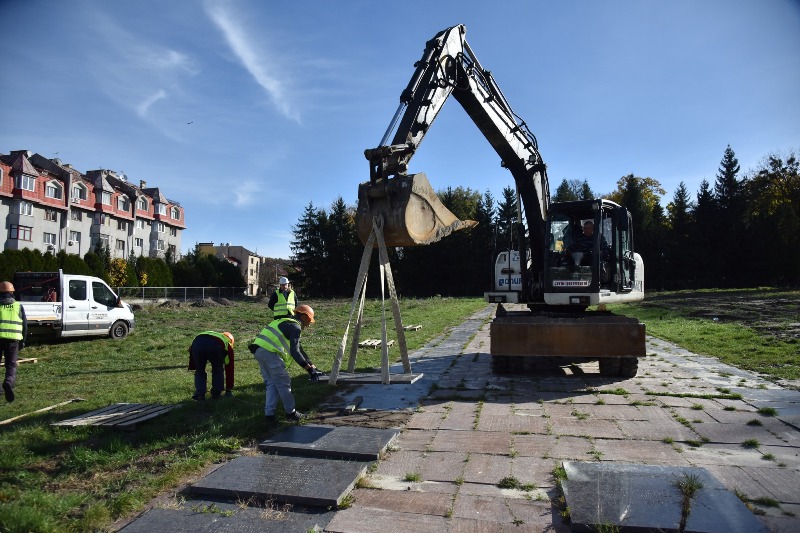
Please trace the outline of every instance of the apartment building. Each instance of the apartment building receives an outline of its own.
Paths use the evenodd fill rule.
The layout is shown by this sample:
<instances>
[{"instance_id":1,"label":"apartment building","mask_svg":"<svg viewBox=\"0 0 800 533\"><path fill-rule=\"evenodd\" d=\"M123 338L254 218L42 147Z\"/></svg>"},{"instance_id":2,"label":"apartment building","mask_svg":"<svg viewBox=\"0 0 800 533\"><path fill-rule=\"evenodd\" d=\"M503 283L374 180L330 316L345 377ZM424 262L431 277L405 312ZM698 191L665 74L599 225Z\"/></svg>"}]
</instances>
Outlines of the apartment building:
<instances>
[{"instance_id":1,"label":"apartment building","mask_svg":"<svg viewBox=\"0 0 800 533\"><path fill-rule=\"evenodd\" d=\"M0 219L4 224L4 249L37 249L44 253L57 253L62 250L81 257L101 242L109 248L112 257L127 259L130 255L152 257L165 257L169 251L177 260L180 254L181 234L185 226L184 210L179 203L166 198L158 188L149 188L143 180L135 187L123 174L104 169L88 171L84 174L57 159L49 159L26 150L16 150L7 155L0 154Z\"/></svg>"},{"instance_id":2,"label":"apartment building","mask_svg":"<svg viewBox=\"0 0 800 533\"><path fill-rule=\"evenodd\" d=\"M198 243L198 248L200 252L218 257L218 258L226 260L238 267L246 283L247 289L247 295L254 296L259 293L259 275L265 258L258 255L241 246L231 245L227 243L215 246L213 242L208 243Z\"/></svg>"}]
</instances>

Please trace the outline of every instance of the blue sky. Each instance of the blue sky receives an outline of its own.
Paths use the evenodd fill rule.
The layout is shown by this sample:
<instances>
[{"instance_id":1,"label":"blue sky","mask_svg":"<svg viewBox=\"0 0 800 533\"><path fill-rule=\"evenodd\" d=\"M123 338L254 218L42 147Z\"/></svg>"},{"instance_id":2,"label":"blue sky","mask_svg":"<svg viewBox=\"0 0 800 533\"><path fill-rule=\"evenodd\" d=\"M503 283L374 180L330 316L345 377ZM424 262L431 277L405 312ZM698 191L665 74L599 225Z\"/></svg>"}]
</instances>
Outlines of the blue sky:
<instances>
[{"instance_id":1,"label":"blue sky","mask_svg":"<svg viewBox=\"0 0 800 533\"><path fill-rule=\"evenodd\" d=\"M667 203L682 180L694 198L703 178L713 183L725 148L730 143L745 173L757 166L768 154L800 149L800 3L796 0L694 0L432 1L381 2L364 0L281 2L250 0L103 1L99 0L3 0L0 15L4 23L0 86L0 153L23 148L70 163L81 172L101 168L123 172L135 185L142 179L185 207L187 228L183 235L183 253L199 242L231 242L272 257L290 257L291 231L309 202L326 209L339 196L354 205L359 182L368 180L369 167L362 152L379 144L426 43L438 30L465 23L468 42L485 69L490 70L515 111L536 134L554 191L564 178L586 180L597 194L612 192L619 178L630 173L658 180L667 191L662 203ZM412 161L410 171L426 173L435 189L461 186L498 196L514 180L454 99L449 100Z\"/></svg>"}]
</instances>

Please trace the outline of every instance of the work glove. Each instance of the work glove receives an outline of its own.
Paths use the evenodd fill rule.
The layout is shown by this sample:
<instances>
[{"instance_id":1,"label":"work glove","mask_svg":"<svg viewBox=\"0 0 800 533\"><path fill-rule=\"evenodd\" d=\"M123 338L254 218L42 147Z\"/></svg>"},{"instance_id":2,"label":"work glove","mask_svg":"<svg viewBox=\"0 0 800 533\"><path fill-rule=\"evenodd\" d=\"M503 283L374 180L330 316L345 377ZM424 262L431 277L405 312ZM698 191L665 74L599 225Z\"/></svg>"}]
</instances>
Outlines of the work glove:
<instances>
[{"instance_id":1,"label":"work glove","mask_svg":"<svg viewBox=\"0 0 800 533\"><path fill-rule=\"evenodd\" d=\"M323 373L317 369L312 367L306 371L309 373L311 382L319 382L320 376L324 375L323 374Z\"/></svg>"}]
</instances>

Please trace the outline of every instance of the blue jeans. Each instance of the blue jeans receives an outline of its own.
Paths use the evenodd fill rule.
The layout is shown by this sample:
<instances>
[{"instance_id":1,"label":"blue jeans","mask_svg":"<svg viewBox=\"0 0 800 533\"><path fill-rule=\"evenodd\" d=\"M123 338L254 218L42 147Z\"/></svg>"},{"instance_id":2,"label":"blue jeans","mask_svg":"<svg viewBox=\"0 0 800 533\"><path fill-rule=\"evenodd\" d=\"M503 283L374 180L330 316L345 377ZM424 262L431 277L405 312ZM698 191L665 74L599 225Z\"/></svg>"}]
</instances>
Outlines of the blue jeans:
<instances>
[{"instance_id":1,"label":"blue jeans","mask_svg":"<svg viewBox=\"0 0 800 533\"><path fill-rule=\"evenodd\" d=\"M266 386L266 395L264 412L266 416L273 416L277 407L278 399L282 401L285 412L289 414L295 411L295 400L291 392L291 379L286 369L286 365L282 358L277 353L269 351L260 347L255 351L254 356L259 365L263 380Z\"/></svg>"},{"instance_id":2,"label":"blue jeans","mask_svg":"<svg viewBox=\"0 0 800 533\"><path fill-rule=\"evenodd\" d=\"M224 360L227 354L226 350L219 339L206 335L200 335L194 339L191 348L191 354L195 364L195 371L194 380L196 395L201 397L205 396L207 385L206 363L211 363L212 382L211 393L213 397L218 397L224 389Z\"/></svg>"}]
</instances>

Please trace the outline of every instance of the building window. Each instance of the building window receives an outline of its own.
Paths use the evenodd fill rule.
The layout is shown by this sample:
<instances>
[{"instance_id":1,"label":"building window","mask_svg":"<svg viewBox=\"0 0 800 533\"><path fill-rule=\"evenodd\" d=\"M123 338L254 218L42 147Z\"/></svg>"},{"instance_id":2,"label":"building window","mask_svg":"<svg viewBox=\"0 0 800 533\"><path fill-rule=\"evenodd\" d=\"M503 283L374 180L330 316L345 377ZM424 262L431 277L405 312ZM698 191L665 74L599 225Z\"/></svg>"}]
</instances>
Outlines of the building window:
<instances>
[{"instance_id":1,"label":"building window","mask_svg":"<svg viewBox=\"0 0 800 533\"><path fill-rule=\"evenodd\" d=\"M142 197L140 197L137 202L137 209L141 210L142 211L148 211L148 203L146 199Z\"/></svg>"},{"instance_id":2,"label":"building window","mask_svg":"<svg viewBox=\"0 0 800 533\"><path fill-rule=\"evenodd\" d=\"M70 213L70 219L72 220L81 221L82 219L82 212L78 210L71 210Z\"/></svg>"},{"instance_id":3,"label":"building window","mask_svg":"<svg viewBox=\"0 0 800 533\"><path fill-rule=\"evenodd\" d=\"M165 226L162 222L158 222L157 225L157 231L160 233L164 233L165 231Z\"/></svg>"},{"instance_id":4,"label":"building window","mask_svg":"<svg viewBox=\"0 0 800 533\"><path fill-rule=\"evenodd\" d=\"M57 221L58 219L57 215L57 211L52 209L45 209L45 220L50 221Z\"/></svg>"},{"instance_id":5,"label":"building window","mask_svg":"<svg viewBox=\"0 0 800 533\"><path fill-rule=\"evenodd\" d=\"M56 234L44 232L43 236L43 240L45 244L51 245L55 246L56 242Z\"/></svg>"},{"instance_id":6,"label":"building window","mask_svg":"<svg viewBox=\"0 0 800 533\"><path fill-rule=\"evenodd\" d=\"M73 201L74 202L78 200L87 200L87 190L83 185L78 184L73 187L72 191Z\"/></svg>"},{"instance_id":7,"label":"building window","mask_svg":"<svg viewBox=\"0 0 800 533\"><path fill-rule=\"evenodd\" d=\"M25 201L20 201L18 205L19 214L24 215L29 215L29 216L33 214L33 203Z\"/></svg>"},{"instance_id":8,"label":"building window","mask_svg":"<svg viewBox=\"0 0 800 533\"><path fill-rule=\"evenodd\" d=\"M118 220L117 222L118 230L122 230L123 231L127 230L127 225L126 221L122 220Z\"/></svg>"},{"instance_id":9,"label":"building window","mask_svg":"<svg viewBox=\"0 0 800 533\"><path fill-rule=\"evenodd\" d=\"M116 250L124 255L125 249L125 241L123 240L117 239L116 242Z\"/></svg>"},{"instance_id":10,"label":"building window","mask_svg":"<svg viewBox=\"0 0 800 533\"><path fill-rule=\"evenodd\" d=\"M17 182L16 184L18 189L22 189L31 191L35 191L35 178L32 176L26 174L22 174L17 177Z\"/></svg>"},{"instance_id":11,"label":"building window","mask_svg":"<svg viewBox=\"0 0 800 533\"><path fill-rule=\"evenodd\" d=\"M175 228L170 228L170 235L174 237L178 236L177 235L177 229Z\"/></svg>"},{"instance_id":12,"label":"building window","mask_svg":"<svg viewBox=\"0 0 800 533\"><path fill-rule=\"evenodd\" d=\"M158 240L157 243L157 250L161 251L165 250L165 242L162 240Z\"/></svg>"},{"instance_id":13,"label":"building window","mask_svg":"<svg viewBox=\"0 0 800 533\"><path fill-rule=\"evenodd\" d=\"M129 199L123 196L119 196L117 201L118 209L119 210L127 212L131 211L130 210L130 204Z\"/></svg>"},{"instance_id":14,"label":"building window","mask_svg":"<svg viewBox=\"0 0 800 533\"><path fill-rule=\"evenodd\" d=\"M174 258L176 251L176 246L171 244L167 246L169 251L172 255Z\"/></svg>"},{"instance_id":15,"label":"building window","mask_svg":"<svg viewBox=\"0 0 800 533\"><path fill-rule=\"evenodd\" d=\"M112 224L112 217L109 215L101 213L96 214L96 222L98 225L105 226L109 226L109 228Z\"/></svg>"},{"instance_id":16,"label":"building window","mask_svg":"<svg viewBox=\"0 0 800 533\"><path fill-rule=\"evenodd\" d=\"M166 205L161 203L159 203L158 206L158 214L165 215L166 215Z\"/></svg>"},{"instance_id":17,"label":"building window","mask_svg":"<svg viewBox=\"0 0 800 533\"><path fill-rule=\"evenodd\" d=\"M100 199L102 204L105 205L112 205L112 200L111 202L112 197L111 193L107 191L100 191L99 194Z\"/></svg>"},{"instance_id":18,"label":"building window","mask_svg":"<svg viewBox=\"0 0 800 533\"><path fill-rule=\"evenodd\" d=\"M95 242L95 246L100 245L102 244L105 248L109 248L110 250L110 237L107 235L102 234L98 234L96 237Z\"/></svg>"},{"instance_id":19,"label":"building window","mask_svg":"<svg viewBox=\"0 0 800 533\"><path fill-rule=\"evenodd\" d=\"M174 206L171 210L171 218L175 220L180 220L180 209Z\"/></svg>"},{"instance_id":20,"label":"building window","mask_svg":"<svg viewBox=\"0 0 800 533\"><path fill-rule=\"evenodd\" d=\"M141 238L136 238L135 241L135 247L140 248L138 249L143 249L143 239Z\"/></svg>"},{"instance_id":21,"label":"building window","mask_svg":"<svg viewBox=\"0 0 800 533\"><path fill-rule=\"evenodd\" d=\"M54 181L51 181L46 184L45 189L45 196L49 198L60 199L62 198L62 189L60 184Z\"/></svg>"},{"instance_id":22,"label":"building window","mask_svg":"<svg viewBox=\"0 0 800 533\"><path fill-rule=\"evenodd\" d=\"M142 219L136 219L135 223L135 227L138 229L143 229L144 227L144 220Z\"/></svg>"},{"instance_id":23,"label":"building window","mask_svg":"<svg viewBox=\"0 0 800 533\"><path fill-rule=\"evenodd\" d=\"M27 241L32 241L32 229L31 227L15 225L11 225L10 230L10 239L22 240Z\"/></svg>"},{"instance_id":24,"label":"building window","mask_svg":"<svg viewBox=\"0 0 800 533\"><path fill-rule=\"evenodd\" d=\"M74 241L74 242L79 244L81 240L81 236L80 232L76 231L70 231L69 236L69 241Z\"/></svg>"}]
</instances>

